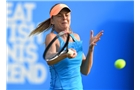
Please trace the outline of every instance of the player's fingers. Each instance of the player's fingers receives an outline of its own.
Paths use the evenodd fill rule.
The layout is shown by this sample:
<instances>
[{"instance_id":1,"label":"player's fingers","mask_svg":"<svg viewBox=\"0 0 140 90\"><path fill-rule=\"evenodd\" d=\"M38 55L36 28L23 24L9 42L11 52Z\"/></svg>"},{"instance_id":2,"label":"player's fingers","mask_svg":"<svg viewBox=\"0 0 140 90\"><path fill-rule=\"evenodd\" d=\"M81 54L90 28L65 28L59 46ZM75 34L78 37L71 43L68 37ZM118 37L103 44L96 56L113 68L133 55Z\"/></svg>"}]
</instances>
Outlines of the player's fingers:
<instances>
[{"instance_id":1,"label":"player's fingers","mask_svg":"<svg viewBox=\"0 0 140 90\"><path fill-rule=\"evenodd\" d=\"M74 56L78 55L77 54L77 52L75 51L71 54Z\"/></svg>"},{"instance_id":2,"label":"player's fingers","mask_svg":"<svg viewBox=\"0 0 140 90\"><path fill-rule=\"evenodd\" d=\"M94 39L92 39L91 43L95 42L93 43L95 43L100 40L100 37L94 37Z\"/></svg>"},{"instance_id":3,"label":"player's fingers","mask_svg":"<svg viewBox=\"0 0 140 90\"><path fill-rule=\"evenodd\" d=\"M72 56L77 54L76 50L72 48L68 49L70 50L70 53L68 53Z\"/></svg>"},{"instance_id":4,"label":"player's fingers","mask_svg":"<svg viewBox=\"0 0 140 90\"><path fill-rule=\"evenodd\" d=\"M74 52L70 54L68 54L68 58L73 58L77 56L77 54L78 53Z\"/></svg>"},{"instance_id":5,"label":"player's fingers","mask_svg":"<svg viewBox=\"0 0 140 90\"><path fill-rule=\"evenodd\" d=\"M98 38L102 36L103 34L103 30L99 32L96 36Z\"/></svg>"},{"instance_id":6,"label":"player's fingers","mask_svg":"<svg viewBox=\"0 0 140 90\"><path fill-rule=\"evenodd\" d=\"M71 55L72 57L76 55L76 52L73 52Z\"/></svg>"},{"instance_id":7,"label":"player's fingers","mask_svg":"<svg viewBox=\"0 0 140 90\"><path fill-rule=\"evenodd\" d=\"M90 33L90 38L93 38L94 34L93 30L91 30Z\"/></svg>"},{"instance_id":8,"label":"player's fingers","mask_svg":"<svg viewBox=\"0 0 140 90\"><path fill-rule=\"evenodd\" d=\"M77 53L75 49L71 48L71 50L74 52L71 54L73 58L78 55L77 54Z\"/></svg>"}]
</instances>

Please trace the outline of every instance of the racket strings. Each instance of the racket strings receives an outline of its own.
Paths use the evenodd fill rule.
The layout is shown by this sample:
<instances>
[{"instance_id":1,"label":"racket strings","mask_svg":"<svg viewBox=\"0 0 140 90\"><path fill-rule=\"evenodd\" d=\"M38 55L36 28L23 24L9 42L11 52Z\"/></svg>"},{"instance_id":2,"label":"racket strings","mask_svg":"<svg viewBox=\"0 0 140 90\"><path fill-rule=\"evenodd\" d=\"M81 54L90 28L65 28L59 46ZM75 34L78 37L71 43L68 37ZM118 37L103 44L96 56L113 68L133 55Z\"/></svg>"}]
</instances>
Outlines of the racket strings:
<instances>
[{"instance_id":1,"label":"racket strings","mask_svg":"<svg viewBox=\"0 0 140 90\"><path fill-rule=\"evenodd\" d=\"M62 34L58 34L48 45L45 50L43 54L43 58L47 61L49 60L53 60L59 56L60 56L60 54L68 52L68 45L70 37L70 34L68 33L60 33ZM55 44L53 43L60 37L64 37L64 39L66 39L63 46L62 47L57 53L55 49L55 52L53 51L52 53L51 50L54 50L53 47L51 47ZM66 49L65 50L65 48L66 48Z\"/></svg>"}]
</instances>

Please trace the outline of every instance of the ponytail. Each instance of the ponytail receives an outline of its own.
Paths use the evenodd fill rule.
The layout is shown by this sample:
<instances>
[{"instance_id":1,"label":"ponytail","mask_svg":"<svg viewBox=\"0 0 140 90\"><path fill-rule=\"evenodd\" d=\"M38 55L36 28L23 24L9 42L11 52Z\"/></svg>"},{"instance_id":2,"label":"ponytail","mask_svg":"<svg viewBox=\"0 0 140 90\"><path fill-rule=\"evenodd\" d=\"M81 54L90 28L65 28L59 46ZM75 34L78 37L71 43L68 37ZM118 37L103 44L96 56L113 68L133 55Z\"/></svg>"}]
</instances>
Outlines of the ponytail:
<instances>
[{"instance_id":1,"label":"ponytail","mask_svg":"<svg viewBox=\"0 0 140 90\"><path fill-rule=\"evenodd\" d=\"M35 34L39 34L45 31L48 31L52 26L50 22L50 18L40 23L37 28L32 31L29 35L30 36Z\"/></svg>"}]
</instances>

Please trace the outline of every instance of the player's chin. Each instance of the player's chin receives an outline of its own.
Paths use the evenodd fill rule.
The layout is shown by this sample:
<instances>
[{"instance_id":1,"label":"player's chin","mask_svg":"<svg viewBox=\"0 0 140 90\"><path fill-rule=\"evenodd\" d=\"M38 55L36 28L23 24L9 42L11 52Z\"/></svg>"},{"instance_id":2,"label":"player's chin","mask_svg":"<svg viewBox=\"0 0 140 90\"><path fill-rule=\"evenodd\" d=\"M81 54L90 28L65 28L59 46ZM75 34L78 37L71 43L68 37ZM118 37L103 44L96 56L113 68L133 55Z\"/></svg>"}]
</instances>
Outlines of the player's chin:
<instances>
[{"instance_id":1,"label":"player's chin","mask_svg":"<svg viewBox=\"0 0 140 90\"><path fill-rule=\"evenodd\" d=\"M69 26L68 25L64 25L62 26L63 30L69 29Z\"/></svg>"}]
</instances>

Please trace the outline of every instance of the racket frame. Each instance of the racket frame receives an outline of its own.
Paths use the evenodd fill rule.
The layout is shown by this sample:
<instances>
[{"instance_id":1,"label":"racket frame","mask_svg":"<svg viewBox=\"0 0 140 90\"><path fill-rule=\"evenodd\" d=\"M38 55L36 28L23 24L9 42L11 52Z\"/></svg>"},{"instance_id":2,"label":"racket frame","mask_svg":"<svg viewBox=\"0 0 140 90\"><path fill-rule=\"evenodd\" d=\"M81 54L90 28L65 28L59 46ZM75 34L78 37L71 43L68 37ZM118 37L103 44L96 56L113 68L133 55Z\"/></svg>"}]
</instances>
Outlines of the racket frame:
<instances>
[{"instance_id":1,"label":"racket frame","mask_svg":"<svg viewBox=\"0 0 140 90\"><path fill-rule=\"evenodd\" d=\"M63 31L59 33L58 33L48 45L45 49L44 53L43 54L43 59L47 61L51 61L59 57L61 54L66 53L70 50L68 50L68 45L70 37L70 35L67 31ZM67 38L65 43L63 47L60 49L58 53L51 58L46 59L46 54L51 46L55 40L65 34L66 34L67 34ZM66 50L63 49L67 48L66 49Z\"/></svg>"}]
</instances>

